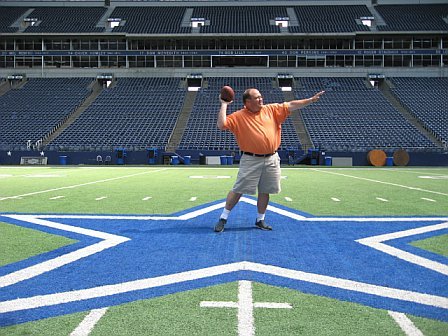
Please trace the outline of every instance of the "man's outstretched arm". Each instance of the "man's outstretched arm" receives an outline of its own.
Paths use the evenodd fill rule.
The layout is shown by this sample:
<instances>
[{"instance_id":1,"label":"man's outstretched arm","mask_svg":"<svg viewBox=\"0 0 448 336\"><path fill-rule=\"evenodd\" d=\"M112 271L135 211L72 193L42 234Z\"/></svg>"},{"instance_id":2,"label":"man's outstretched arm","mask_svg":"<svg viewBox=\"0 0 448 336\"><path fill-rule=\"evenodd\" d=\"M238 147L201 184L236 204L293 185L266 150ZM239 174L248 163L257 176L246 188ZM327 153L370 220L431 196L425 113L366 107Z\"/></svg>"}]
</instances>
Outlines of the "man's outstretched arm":
<instances>
[{"instance_id":1,"label":"man's outstretched arm","mask_svg":"<svg viewBox=\"0 0 448 336\"><path fill-rule=\"evenodd\" d=\"M325 91L321 91L313 96L314 97L299 100L295 100L288 102L290 112L303 108L311 104L312 103L319 101L320 97L325 93Z\"/></svg>"}]
</instances>

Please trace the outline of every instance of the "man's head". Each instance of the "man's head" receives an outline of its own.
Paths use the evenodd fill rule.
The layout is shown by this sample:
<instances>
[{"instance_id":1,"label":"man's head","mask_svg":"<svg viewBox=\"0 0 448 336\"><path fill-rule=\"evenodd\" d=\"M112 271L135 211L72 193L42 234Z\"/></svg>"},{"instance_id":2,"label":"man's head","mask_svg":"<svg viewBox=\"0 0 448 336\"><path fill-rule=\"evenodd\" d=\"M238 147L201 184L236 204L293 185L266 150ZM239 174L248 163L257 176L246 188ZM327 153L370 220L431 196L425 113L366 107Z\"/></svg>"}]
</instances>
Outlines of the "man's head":
<instances>
[{"instance_id":1,"label":"man's head","mask_svg":"<svg viewBox=\"0 0 448 336\"><path fill-rule=\"evenodd\" d=\"M255 88L251 88L246 90L243 94L243 103L247 109L251 112L255 113L260 111L262 106L263 106L263 98L259 91Z\"/></svg>"}]
</instances>

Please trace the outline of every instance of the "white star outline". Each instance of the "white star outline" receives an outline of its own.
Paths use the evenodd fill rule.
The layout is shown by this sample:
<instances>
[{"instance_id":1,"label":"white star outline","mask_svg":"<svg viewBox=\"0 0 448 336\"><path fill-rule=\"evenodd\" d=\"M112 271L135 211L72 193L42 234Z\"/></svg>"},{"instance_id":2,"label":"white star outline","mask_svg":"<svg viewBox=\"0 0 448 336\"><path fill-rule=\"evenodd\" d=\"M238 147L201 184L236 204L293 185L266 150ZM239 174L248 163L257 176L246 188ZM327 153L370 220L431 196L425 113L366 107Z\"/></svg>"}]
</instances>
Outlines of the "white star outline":
<instances>
[{"instance_id":1,"label":"white star outline","mask_svg":"<svg viewBox=\"0 0 448 336\"><path fill-rule=\"evenodd\" d=\"M421 304L444 309L448 309L448 297L439 296L345 279L246 261L241 261L177 273L114 284L94 287L77 290L15 299L0 302L0 314L6 313L104 297L190 281L242 271L247 271L277 276L283 278L305 282L392 299ZM222 209L225 202L221 202L177 216L130 216L90 215L2 214L2 216L38 225L50 227L101 239L101 241L43 262L0 276L0 289L37 276L128 241L129 238L94 230L87 229L45 220L56 218L85 219L173 220L179 221L188 220L218 209ZM359 243L442 274L448 275L448 266L444 264L392 247L384 243L393 239L446 229L448 228L448 217L376 217L372 218L342 217L307 217L270 205L268 210L290 218L306 222L339 221L377 222L390 221L433 221L442 223L355 240ZM256 201L250 198L242 197L240 201L256 206Z\"/></svg>"}]
</instances>

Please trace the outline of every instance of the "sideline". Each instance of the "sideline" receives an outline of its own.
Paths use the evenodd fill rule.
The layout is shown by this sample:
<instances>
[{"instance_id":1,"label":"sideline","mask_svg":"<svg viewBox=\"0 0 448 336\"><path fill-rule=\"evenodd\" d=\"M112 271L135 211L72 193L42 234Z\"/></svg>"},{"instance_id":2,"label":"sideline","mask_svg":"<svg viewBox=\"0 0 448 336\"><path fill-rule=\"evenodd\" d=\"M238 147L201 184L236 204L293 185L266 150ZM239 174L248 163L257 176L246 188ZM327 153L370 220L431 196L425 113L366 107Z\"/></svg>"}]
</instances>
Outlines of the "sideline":
<instances>
[{"instance_id":1,"label":"sideline","mask_svg":"<svg viewBox=\"0 0 448 336\"><path fill-rule=\"evenodd\" d=\"M68 189L72 189L84 186L113 181L132 177L146 174L159 172L164 171L168 168L163 168L165 169L161 169L155 170L142 172L129 175L100 180L83 183L75 185L68 186L57 188L48 189L19 195L4 197L0 198L0 202L1 201L9 199L15 199L24 197L29 196L56 191Z\"/></svg>"},{"instance_id":2,"label":"sideline","mask_svg":"<svg viewBox=\"0 0 448 336\"><path fill-rule=\"evenodd\" d=\"M317 169L311 169L317 172L327 173L330 174L352 178L376 183L394 186L396 187L419 191L436 194L446 196L448 196L448 193L444 193L435 191L428 190L420 188L407 186L394 183L381 181L367 178L360 177L356 176L329 171Z\"/></svg>"}]
</instances>

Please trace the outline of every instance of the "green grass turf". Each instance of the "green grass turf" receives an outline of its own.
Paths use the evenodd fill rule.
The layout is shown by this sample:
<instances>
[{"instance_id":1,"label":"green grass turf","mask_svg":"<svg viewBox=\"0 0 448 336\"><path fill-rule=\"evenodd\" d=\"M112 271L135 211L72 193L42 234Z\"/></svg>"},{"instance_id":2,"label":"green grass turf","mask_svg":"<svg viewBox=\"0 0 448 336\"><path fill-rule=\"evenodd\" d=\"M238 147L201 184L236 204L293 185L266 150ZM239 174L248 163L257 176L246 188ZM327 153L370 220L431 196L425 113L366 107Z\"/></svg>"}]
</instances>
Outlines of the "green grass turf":
<instances>
[{"instance_id":1,"label":"green grass turf","mask_svg":"<svg viewBox=\"0 0 448 336\"><path fill-rule=\"evenodd\" d=\"M443 234L445 235L436 236L425 239L412 242L411 245L427 250L431 252L439 254L448 257L448 234Z\"/></svg>"},{"instance_id":2,"label":"green grass turf","mask_svg":"<svg viewBox=\"0 0 448 336\"><path fill-rule=\"evenodd\" d=\"M63 237L34 230L0 222L0 266L26 259L33 256L43 253L74 243L74 240Z\"/></svg>"},{"instance_id":3,"label":"green grass turf","mask_svg":"<svg viewBox=\"0 0 448 336\"><path fill-rule=\"evenodd\" d=\"M19 197L0 200L1 212L62 213L153 214L167 214L216 200L224 199L236 180L237 168L217 168L154 166L142 167L78 167L62 168L52 167L24 168L10 167L1 169L0 174L13 176L2 179L2 189L0 197ZM431 169L425 168L378 168L359 169L355 168L344 169L326 168L283 168L282 192L277 195L272 195L271 200L289 207L316 215L448 215L448 179L427 179L418 176L448 176L448 168ZM203 179L194 179L189 177L198 175L208 177ZM216 176L228 176L231 178L212 178ZM386 203L376 198L388 199ZM191 201L191 197L196 197L196 201ZM95 200L102 197L107 197L99 201ZM341 201L337 202L331 198L336 198ZM60 196L64 198L49 199ZM146 202L142 200L151 196ZM434 201L421 199L428 198Z\"/></svg>"},{"instance_id":4,"label":"green grass turf","mask_svg":"<svg viewBox=\"0 0 448 336\"><path fill-rule=\"evenodd\" d=\"M66 315L51 319L45 319L38 321L21 324L8 327L0 328L0 336L68 336L81 322L88 313L77 313L75 314ZM112 333L108 336L116 335Z\"/></svg>"},{"instance_id":5,"label":"green grass turf","mask_svg":"<svg viewBox=\"0 0 448 336\"><path fill-rule=\"evenodd\" d=\"M200 301L237 301L238 282L224 284L150 299L138 301L109 308L92 332L90 336L130 335L134 336L145 335L186 335L205 336L214 335L218 336L237 335L237 310L233 308L208 308L200 307ZM255 334L259 336L320 335L405 335L385 310L371 308L357 304L303 293L298 291L253 282L253 302L270 302L289 303L293 309L276 309L254 308ZM69 335L86 314L78 313L72 315L62 316L0 329L0 335L16 336L23 335ZM412 316L408 316L423 332L427 336L447 335L448 323Z\"/></svg>"}]
</instances>

